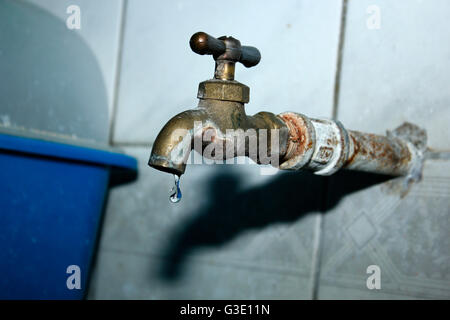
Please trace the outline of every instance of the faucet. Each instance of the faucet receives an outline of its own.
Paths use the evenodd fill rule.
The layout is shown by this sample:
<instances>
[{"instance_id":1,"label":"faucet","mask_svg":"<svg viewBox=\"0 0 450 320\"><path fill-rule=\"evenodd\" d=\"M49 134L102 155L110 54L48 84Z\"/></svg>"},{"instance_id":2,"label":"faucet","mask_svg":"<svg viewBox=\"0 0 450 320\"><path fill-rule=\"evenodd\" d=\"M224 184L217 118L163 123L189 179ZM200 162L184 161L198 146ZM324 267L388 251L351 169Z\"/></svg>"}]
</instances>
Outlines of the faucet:
<instances>
[{"instance_id":1,"label":"faucet","mask_svg":"<svg viewBox=\"0 0 450 320\"><path fill-rule=\"evenodd\" d=\"M396 176L408 176L412 181L420 178L424 153L426 148L426 132L417 126L407 122L384 136L348 130L337 120L325 119L313 119L297 112L286 112L276 115L269 112L260 112L252 116L246 115L244 105L249 102L249 87L233 79L237 61L248 68L255 66L260 62L261 56L257 48L243 45L235 38L226 36L215 38L203 32L197 32L190 38L190 47L196 53L202 55L212 55L215 61L214 78L200 83L197 96L199 100L197 107L180 113L169 120L159 133L153 145L148 165L154 168L180 176L184 173L192 150L196 151L205 158L217 161L227 161L238 156L247 156L259 164L270 164L282 170L310 170L319 175L330 175L342 168Z\"/></svg>"}]
</instances>

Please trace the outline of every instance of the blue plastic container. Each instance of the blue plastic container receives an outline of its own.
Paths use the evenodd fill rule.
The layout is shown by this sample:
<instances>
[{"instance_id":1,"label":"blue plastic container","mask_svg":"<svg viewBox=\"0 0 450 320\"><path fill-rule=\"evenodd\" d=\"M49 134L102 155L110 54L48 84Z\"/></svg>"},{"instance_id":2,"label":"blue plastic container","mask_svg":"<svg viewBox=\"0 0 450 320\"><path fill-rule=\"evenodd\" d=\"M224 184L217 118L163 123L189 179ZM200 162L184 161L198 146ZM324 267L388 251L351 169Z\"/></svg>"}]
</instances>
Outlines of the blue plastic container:
<instances>
[{"instance_id":1,"label":"blue plastic container","mask_svg":"<svg viewBox=\"0 0 450 320\"><path fill-rule=\"evenodd\" d=\"M111 183L110 175L117 181L131 180L136 176L137 168L136 160L129 156L108 150L0 133L0 299L82 299L85 293L108 187ZM72 265L79 266L81 288L68 289L67 280L77 272L67 268ZM77 281L72 277L69 282L73 284Z\"/></svg>"}]
</instances>

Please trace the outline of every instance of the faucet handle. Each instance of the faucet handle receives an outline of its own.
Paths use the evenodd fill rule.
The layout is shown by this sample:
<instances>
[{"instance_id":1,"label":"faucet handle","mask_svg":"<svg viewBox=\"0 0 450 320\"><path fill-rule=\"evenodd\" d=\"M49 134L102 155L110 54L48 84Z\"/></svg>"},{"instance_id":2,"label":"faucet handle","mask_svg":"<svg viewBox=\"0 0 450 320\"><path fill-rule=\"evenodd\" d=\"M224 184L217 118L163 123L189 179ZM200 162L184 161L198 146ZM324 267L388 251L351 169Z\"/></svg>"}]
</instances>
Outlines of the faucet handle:
<instances>
[{"instance_id":1,"label":"faucet handle","mask_svg":"<svg viewBox=\"0 0 450 320\"><path fill-rule=\"evenodd\" d=\"M202 55L212 55L216 62L215 75L215 79L228 80L234 80L235 63L238 62L242 63L247 68L252 67L258 64L261 58L260 52L257 48L249 46L241 46L240 41L232 37L223 36L219 38L212 37L204 32L197 32L190 38L190 48L196 53Z\"/></svg>"}]
</instances>

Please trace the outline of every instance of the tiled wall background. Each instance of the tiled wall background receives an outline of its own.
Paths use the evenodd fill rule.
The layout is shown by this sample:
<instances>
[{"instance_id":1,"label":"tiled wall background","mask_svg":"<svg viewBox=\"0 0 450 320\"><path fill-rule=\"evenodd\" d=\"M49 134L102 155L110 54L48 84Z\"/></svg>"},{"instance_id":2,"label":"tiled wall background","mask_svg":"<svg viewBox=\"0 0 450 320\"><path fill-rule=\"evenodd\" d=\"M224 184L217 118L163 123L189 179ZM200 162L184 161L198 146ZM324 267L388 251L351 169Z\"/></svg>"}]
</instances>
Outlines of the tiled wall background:
<instances>
[{"instance_id":1,"label":"tiled wall background","mask_svg":"<svg viewBox=\"0 0 450 320\"><path fill-rule=\"evenodd\" d=\"M290 299L365 298L375 299L450 298L450 161L431 159L426 162L423 181L415 185L403 199L390 187L392 181L381 181L377 176L355 173L341 173L328 179L305 173L279 173L273 176L261 176L258 166L189 166L181 182L183 198L179 204L169 203L168 194L173 178L146 165L153 141L164 123L174 114L196 105L197 83L213 76L213 58L193 54L187 44L191 34L202 30L214 35L233 35L243 43L258 47L262 54L261 63L252 70L237 66L237 80L251 86L251 101L247 108L249 115L264 110L276 113L291 110L315 117L337 117L348 128L381 133L408 120L427 128L431 149L448 152L450 137L450 45L448 41L450 2L443 0L373 0L229 1L226 6L234 9L225 15L223 4L211 1L77 0L67 1L41 0L33 2L63 20L67 17L64 9L70 4L78 4L82 11L82 29L77 31L94 52L104 79L110 114L110 142L139 159L139 178L133 183L113 188L110 192L99 249L89 291L89 299L258 298ZM378 265L381 269L381 290L369 290L366 286L368 265ZM368 29L367 20L375 13L366 11L372 4L380 8L380 29Z\"/></svg>"}]
</instances>

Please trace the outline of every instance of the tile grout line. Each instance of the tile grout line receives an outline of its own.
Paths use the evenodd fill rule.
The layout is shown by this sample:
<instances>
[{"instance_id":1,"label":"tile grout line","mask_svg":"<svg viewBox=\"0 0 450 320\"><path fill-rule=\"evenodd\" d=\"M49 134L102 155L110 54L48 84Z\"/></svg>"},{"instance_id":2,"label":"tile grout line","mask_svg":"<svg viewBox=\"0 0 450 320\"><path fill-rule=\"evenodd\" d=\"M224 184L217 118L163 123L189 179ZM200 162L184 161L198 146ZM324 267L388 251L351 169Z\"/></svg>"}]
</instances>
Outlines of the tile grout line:
<instances>
[{"instance_id":1,"label":"tile grout line","mask_svg":"<svg viewBox=\"0 0 450 320\"><path fill-rule=\"evenodd\" d=\"M321 259L323 248L323 238L324 220L323 213L327 211L328 197L328 192L330 188L331 179L326 181L324 196L324 202L325 200L324 212L320 212L317 217L314 234L313 254L311 276L312 285L311 286L311 300L318 300L321 265ZM332 118L337 119L338 104L339 100L340 83L342 64L342 58L345 35L346 20L347 14L348 0L342 0L338 42L336 66L334 84L332 111Z\"/></svg>"},{"instance_id":2,"label":"tile grout line","mask_svg":"<svg viewBox=\"0 0 450 320\"><path fill-rule=\"evenodd\" d=\"M206 258L190 257L194 263L198 263L210 265L220 267L252 270L272 274L278 274L280 271L280 269L272 266L267 267L263 267L259 265L249 264L243 264L239 262L233 261L228 261L225 263L221 261L210 260ZM163 260L167 260L169 259L166 255L158 254L153 252L137 251L132 251L110 247L105 247L101 247L102 252L119 254L126 255L132 255L143 258L146 257L151 257ZM288 270L290 271L281 271L293 276L304 275L304 273Z\"/></svg>"},{"instance_id":3,"label":"tile grout line","mask_svg":"<svg viewBox=\"0 0 450 320\"><path fill-rule=\"evenodd\" d=\"M122 60L124 37L125 26L127 9L128 5L128 0L122 0L120 20L119 39L118 39L116 68L114 86L114 91L112 107L111 116L109 126L109 143L111 146L113 145L114 135L118 105L119 93L120 82L122 65Z\"/></svg>"},{"instance_id":4,"label":"tile grout line","mask_svg":"<svg viewBox=\"0 0 450 320\"><path fill-rule=\"evenodd\" d=\"M342 4L340 24L337 55L335 74L334 85L333 99L332 112L332 118L337 120L339 102L340 86L342 63L343 49L345 38L345 34L347 14L348 0L342 0Z\"/></svg>"},{"instance_id":5,"label":"tile grout line","mask_svg":"<svg viewBox=\"0 0 450 320\"><path fill-rule=\"evenodd\" d=\"M322 214L318 212L315 222L314 232L313 249L313 254L311 266L311 287L310 285L311 291L310 296L312 300L317 300L318 287L319 275L319 268L320 262L319 264L320 253L322 226Z\"/></svg>"}]
</instances>

